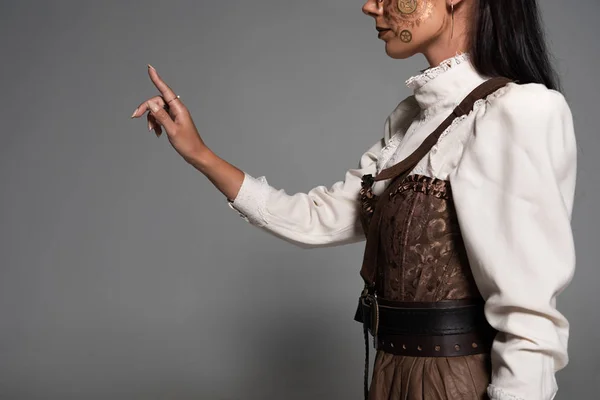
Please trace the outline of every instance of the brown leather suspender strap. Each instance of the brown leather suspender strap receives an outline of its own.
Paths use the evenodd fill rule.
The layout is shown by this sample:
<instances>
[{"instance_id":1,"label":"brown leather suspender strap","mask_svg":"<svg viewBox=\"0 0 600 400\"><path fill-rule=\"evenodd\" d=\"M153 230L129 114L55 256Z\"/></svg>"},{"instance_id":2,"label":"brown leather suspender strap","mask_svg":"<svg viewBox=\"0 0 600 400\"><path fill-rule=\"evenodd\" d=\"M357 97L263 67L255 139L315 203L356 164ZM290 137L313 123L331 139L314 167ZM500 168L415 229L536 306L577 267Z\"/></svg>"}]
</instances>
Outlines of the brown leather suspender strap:
<instances>
[{"instance_id":1,"label":"brown leather suspender strap","mask_svg":"<svg viewBox=\"0 0 600 400\"><path fill-rule=\"evenodd\" d=\"M381 171L373 180L378 181L395 178L403 179L410 173L422 158L426 156L431 149L437 142L441 134L450 126L454 119L468 114L473 108L475 102L485 98L511 81L510 79L502 77L496 77L485 81L468 94L446 119L431 133L415 151L402 161L388 168ZM366 285L373 288L375 284L377 261L379 231L380 221L382 213L381 207L376 206L369 224L363 262L360 274L364 280ZM378 202L387 195L392 188L391 182L380 196Z\"/></svg>"},{"instance_id":2,"label":"brown leather suspender strap","mask_svg":"<svg viewBox=\"0 0 600 400\"><path fill-rule=\"evenodd\" d=\"M418 163L431 149L437 142L441 134L450 126L454 119L467 114L473 109L475 102L486 97L511 81L509 78L498 77L487 80L477 87L462 100L462 101L453 111L423 142L412 154L400 162L389 168L382 170L373 180L378 181L388 179L401 175L405 171L411 171Z\"/></svg>"}]
</instances>

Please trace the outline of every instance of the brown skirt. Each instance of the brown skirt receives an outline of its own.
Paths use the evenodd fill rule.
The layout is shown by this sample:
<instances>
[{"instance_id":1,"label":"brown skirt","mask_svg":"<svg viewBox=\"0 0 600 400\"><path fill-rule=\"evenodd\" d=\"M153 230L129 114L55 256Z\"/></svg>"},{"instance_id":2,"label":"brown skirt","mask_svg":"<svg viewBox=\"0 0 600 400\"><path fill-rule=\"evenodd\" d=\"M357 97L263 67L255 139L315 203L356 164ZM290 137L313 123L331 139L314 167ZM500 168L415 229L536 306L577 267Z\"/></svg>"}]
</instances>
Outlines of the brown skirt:
<instances>
[{"instance_id":1,"label":"brown skirt","mask_svg":"<svg viewBox=\"0 0 600 400\"><path fill-rule=\"evenodd\" d=\"M374 368L369 393L369 400L489 400L486 391L491 378L491 358L489 353L485 353L467 356L449 357L414 357L391 354L378 350L375 357Z\"/></svg>"}]
</instances>

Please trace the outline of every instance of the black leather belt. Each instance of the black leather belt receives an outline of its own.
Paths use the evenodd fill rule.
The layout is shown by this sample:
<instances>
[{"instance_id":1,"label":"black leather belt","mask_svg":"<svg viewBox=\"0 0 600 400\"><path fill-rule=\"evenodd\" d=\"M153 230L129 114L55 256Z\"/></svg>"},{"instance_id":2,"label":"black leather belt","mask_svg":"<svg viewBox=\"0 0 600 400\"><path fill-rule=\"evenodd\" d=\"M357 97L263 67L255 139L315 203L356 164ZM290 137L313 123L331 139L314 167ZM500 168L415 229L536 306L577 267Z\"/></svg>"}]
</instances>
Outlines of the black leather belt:
<instances>
[{"instance_id":1,"label":"black leather belt","mask_svg":"<svg viewBox=\"0 0 600 400\"><path fill-rule=\"evenodd\" d=\"M374 338L374 347L395 354L401 354L414 356L435 357L461 356L480 353L488 351L497 331L490 326L485 317L484 310L484 301L480 299L445 300L436 302L401 302L391 301L363 292L354 319L364 324L366 329Z\"/></svg>"},{"instance_id":2,"label":"black leather belt","mask_svg":"<svg viewBox=\"0 0 600 400\"><path fill-rule=\"evenodd\" d=\"M374 336L378 334L391 335L452 335L471 332L489 327L484 314L484 300L445 300L437 302L396 302L374 297L361 296L354 320L367 323L369 331Z\"/></svg>"}]
</instances>

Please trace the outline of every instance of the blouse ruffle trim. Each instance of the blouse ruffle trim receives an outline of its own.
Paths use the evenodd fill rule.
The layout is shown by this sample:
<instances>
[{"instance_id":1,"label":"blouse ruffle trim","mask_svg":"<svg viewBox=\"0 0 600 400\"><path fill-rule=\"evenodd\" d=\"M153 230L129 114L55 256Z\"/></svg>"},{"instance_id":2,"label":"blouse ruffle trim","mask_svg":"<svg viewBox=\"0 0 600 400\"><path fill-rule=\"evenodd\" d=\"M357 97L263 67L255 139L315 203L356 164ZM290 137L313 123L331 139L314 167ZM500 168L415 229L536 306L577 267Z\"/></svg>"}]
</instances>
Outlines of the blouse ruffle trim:
<instances>
[{"instance_id":1,"label":"blouse ruffle trim","mask_svg":"<svg viewBox=\"0 0 600 400\"><path fill-rule=\"evenodd\" d=\"M411 77L405 82L406 86L411 89L415 90L423 86L430 81L457 65L469 60L470 58L468 53L460 53L452 57L442 61L438 66L426 69L419 74Z\"/></svg>"},{"instance_id":2,"label":"blouse ruffle trim","mask_svg":"<svg viewBox=\"0 0 600 400\"><path fill-rule=\"evenodd\" d=\"M476 112L487 103L503 95L507 89L506 85L487 96L486 98L475 101L472 109L469 113L456 118L452 121L451 125L444 130L438 139L436 143L433 148L435 153L437 150L439 145L446 135L447 135L451 132L457 128L460 124L472 114Z\"/></svg>"},{"instance_id":3,"label":"blouse ruffle trim","mask_svg":"<svg viewBox=\"0 0 600 400\"><path fill-rule=\"evenodd\" d=\"M398 134L393 135L388 142L382 149L376 163L376 170L378 174L382 170L389 160L393 155L402 140L401 136Z\"/></svg>"},{"instance_id":4,"label":"blouse ruffle trim","mask_svg":"<svg viewBox=\"0 0 600 400\"><path fill-rule=\"evenodd\" d=\"M434 154L438 152L439 146L447 135L454 131L461 123L474 113L478 112L485 104L501 96L507 91L508 87L504 86L494 92L484 99L477 100L469 113L454 119L451 124L442 133L433 147L430 153ZM395 138L393 137L382 151L377 170L379 173L382 169L387 168L401 161L397 149L401 140L400 138ZM412 173L416 174L427 175L433 173L429 170L428 172L429 166L422 163L427 161L424 159L413 169Z\"/></svg>"}]
</instances>

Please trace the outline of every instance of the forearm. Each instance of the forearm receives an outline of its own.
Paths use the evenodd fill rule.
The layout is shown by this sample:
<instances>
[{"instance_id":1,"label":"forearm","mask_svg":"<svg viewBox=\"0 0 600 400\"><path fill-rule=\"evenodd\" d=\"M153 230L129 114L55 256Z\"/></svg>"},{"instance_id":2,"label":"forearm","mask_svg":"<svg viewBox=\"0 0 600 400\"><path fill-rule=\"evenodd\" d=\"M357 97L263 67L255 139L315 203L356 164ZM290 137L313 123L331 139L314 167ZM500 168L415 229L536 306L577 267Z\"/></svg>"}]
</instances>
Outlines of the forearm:
<instances>
[{"instance_id":1,"label":"forearm","mask_svg":"<svg viewBox=\"0 0 600 400\"><path fill-rule=\"evenodd\" d=\"M218 156L207 148L188 161L191 165L206 176L220 192L224 194L229 201L234 201L240 189L244 179L244 172Z\"/></svg>"},{"instance_id":2,"label":"forearm","mask_svg":"<svg viewBox=\"0 0 600 400\"><path fill-rule=\"evenodd\" d=\"M330 186L318 185L305 193L301 192L291 194L270 185L264 176L254 177L218 157L205 146L201 152L196 152L185 160L206 176L227 198L229 207L237 212L247 221L278 237L303 247L311 247L332 246L355 242L364 239L358 218L358 194L361 187L361 177L365 174L375 174L377 158L384 144L384 139L380 139L360 157L359 167L347 170L343 180L339 180Z\"/></svg>"}]
</instances>

